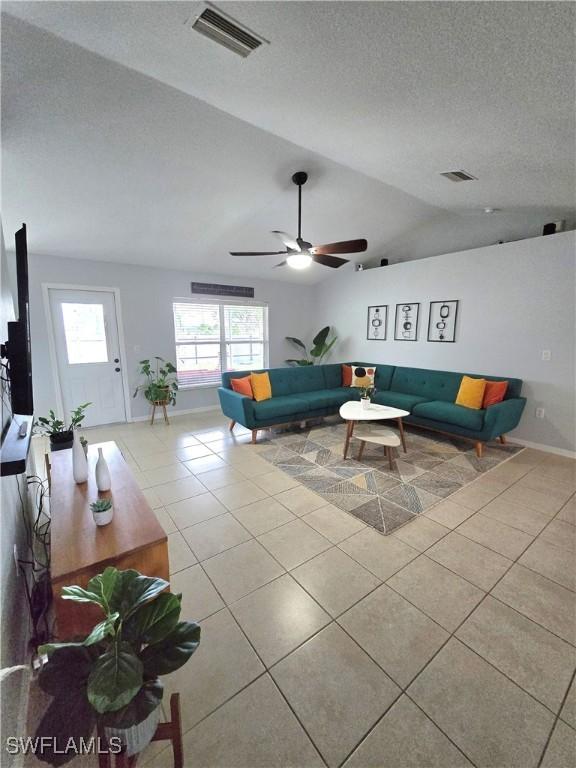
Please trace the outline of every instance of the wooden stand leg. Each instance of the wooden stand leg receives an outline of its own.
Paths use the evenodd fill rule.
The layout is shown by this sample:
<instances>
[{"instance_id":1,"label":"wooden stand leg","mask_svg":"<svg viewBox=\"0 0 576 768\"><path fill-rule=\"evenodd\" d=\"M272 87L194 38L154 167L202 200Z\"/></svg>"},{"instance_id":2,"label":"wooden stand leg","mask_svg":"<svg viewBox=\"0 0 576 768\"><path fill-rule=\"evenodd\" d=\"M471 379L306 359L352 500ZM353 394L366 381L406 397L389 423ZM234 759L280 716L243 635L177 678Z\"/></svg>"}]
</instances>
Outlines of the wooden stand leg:
<instances>
[{"instance_id":1,"label":"wooden stand leg","mask_svg":"<svg viewBox=\"0 0 576 768\"><path fill-rule=\"evenodd\" d=\"M179 693L175 693L171 695L170 704L172 729L172 742L174 761L174 768L183 768L183 753L182 736L181 719L179 699Z\"/></svg>"},{"instance_id":2,"label":"wooden stand leg","mask_svg":"<svg viewBox=\"0 0 576 768\"><path fill-rule=\"evenodd\" d=\"M352 437L354 428L354 421L349 421L347 424L347 432L345 444L344 449L343 458L346 459L351 437Z\"/></svg>"},{"instance_id":3,"label":"wooden stand leg","mask_svg":"<svg viewBox=\"0 0 576 768\"><path fill-rule=\"evenodd\" d=\"M358 459L359 462L362 458L364 450L366 444L364 440L360 441L360 447L357 459Z\"/></svg>"},{"instance_id":4,"label":"wooden stand leg","mask_svg":"<svg viewBox=\"0 0 576 768\"><path fill-rule=\"evenodd\" d=\"M165 423L169 425L169 421L167 413L166 404L164 404L166 403L162 404L163 411Z\"/></svg>"},{"instance_id":5,"label":"wooden stand leg","mask_svg":"<svg viewBox=\"0 0 576 768\"><path fill-rule=\"evenodd\" d=\"M153 425L154 423L155 414L156 406L157 405L153 404L150 425Z\"/></svg>"},{"instance_id":6,"label":"wooden stand leg","mask_svg":"<svg viewBox=\"0 0 576 768\"><path fill-rule=\"evenodd\" d=\"M505 435L501 435L498 437L498 441L502 444L506 444L506 439Z\"/></svg>"},{"instance_id":7,"label":"wooden stand leg","mask_svg":"<svg viewBox=\"0 0 576 768\"><path fill-rule=\"evenodd\" d=\"M385 446L385 447L390 469L393 470L394 468L393 463L392 448L389 446Z\"/></svg>"},{"instance_id":8,"label":"wooden stand leg","mask_svg":"<svg viewBox=\"0 0 576 768\"><path fill-rule=\"evenodd\" d=\"M233 420L230 423L229 427L229 431L232 432L235 426L236 422L237 421Z\"/></svg>"},{"instance_id":9,"label":"wooden stand leg","mask_svg":"<svg viewBox=\"0 0 576 768\"><path fill-rule=\"evenodd\" d=\"M257 429L253 429L252 432L252 438L251 440L252 444L256 444L258 431Z\"/></svg>"},{"instance_id":10,"label":"wooden stand leg","mask_svg":"<svg viewBox=\"0 0 576 768\"><path fill-rule=\"evenodd\" d=\"M403 424L402 419L401 417L397 419L400 435L402 446L405 453L407 452Z\"/></svg>"},{"instance_id":11,"label":"wooden stand leg","mask_svg":"<svg viewBox=\"0 0 576 768\"><path fill-rule=\"evenodd\" d=\"M482 458L484 449L484 443L480 442L476 442L475 446L476 450L476 454L478 458Z\"/></svg>"}]
</instances>

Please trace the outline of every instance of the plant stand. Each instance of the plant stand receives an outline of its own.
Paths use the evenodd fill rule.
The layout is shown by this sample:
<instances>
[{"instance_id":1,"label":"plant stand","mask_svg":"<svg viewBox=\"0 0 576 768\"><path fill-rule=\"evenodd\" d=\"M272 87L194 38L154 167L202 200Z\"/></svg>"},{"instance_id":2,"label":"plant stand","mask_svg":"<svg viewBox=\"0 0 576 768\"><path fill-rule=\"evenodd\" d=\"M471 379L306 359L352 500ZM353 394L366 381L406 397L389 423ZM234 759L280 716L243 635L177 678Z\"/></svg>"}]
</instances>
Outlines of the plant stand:
<instances>
[{"instance_id":1,"label":"plant stand","mask_svg":"<svg viewBox=\"0 0 576 768\"><path fill-rule=\"evenodd\" d=\"M154 423L156 408L161 407L163 411L164 420L166 424L169 424L169 421L166 408L166 401L152 401L152 412L150 424L153 425Z\"/></svg>"},{"instance_id":2,"label":"plant stand","mask_svg":"<svg viewBox=\"0 0 576 768\"><path fill-rule=\"evenodd\" d=\"M183 768L183 753L181 719L179 693L172 693L170 700L170 721L159 723L151 741L171 740L174 762L174 768ZM128 756L122 751L115 755L108 752L98 754L99 768L135 768L139 755ZM99 729L99 736L103 744L105 740L103 729Z\"/></svg>"}]
</instances>

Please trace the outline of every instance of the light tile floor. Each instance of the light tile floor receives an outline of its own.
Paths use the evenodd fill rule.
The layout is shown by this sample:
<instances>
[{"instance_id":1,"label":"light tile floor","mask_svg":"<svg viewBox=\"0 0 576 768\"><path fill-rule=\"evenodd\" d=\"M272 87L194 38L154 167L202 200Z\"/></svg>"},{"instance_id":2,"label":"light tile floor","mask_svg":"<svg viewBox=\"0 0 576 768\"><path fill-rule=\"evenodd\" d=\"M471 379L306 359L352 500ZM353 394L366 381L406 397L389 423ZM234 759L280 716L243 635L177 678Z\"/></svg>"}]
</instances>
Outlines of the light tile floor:
<instances>
[{"instance_id":1,"label":"light tile floor","mask_svg":"<svg viewBox=\"0 0 576 768\"><path fill-rule=\"evenodd\" d=\"M273 468L250 446L250 433L238 427L232 436L222 415L215 411L171 419L171 425L138 423L84 431L90 442L116 439L169 538L173 590L183 593L183 616L202 624L202 646L182 671L166 679L166 694L181 691L186 768L283 768L287 766L411 767L570 768L576 753L576 666L575 521L576 461L527 449L386 538ZM156 743L142 756L140 764L160 768L171 765L171 751Z\"/></svg>"}]
</instances>

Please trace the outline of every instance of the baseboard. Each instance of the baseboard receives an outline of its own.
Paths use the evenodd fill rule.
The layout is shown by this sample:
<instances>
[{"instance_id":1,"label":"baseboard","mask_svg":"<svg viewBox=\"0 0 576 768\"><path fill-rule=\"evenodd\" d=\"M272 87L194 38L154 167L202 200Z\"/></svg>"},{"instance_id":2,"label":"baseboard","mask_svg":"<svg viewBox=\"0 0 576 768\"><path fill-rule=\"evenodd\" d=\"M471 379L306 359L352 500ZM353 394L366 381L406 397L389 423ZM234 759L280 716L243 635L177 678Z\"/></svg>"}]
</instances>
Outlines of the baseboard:
<instances>
[{"instance_id":1,"label":"baseboard","mask_svg":"<svg viewBox=\"0 0 576 768\"><path fill-rule=\"evenodd\" d=\"M167 410L168 416L179 416L197 413L215 411L220 411L220 406L215 405L213 406L209 406L187 409L171 410ZM131 417L129 421L131 423L136 422L149 421L151 417L149 414L145 416ZM162 417L161 411L158 420L159 422Z\"/></svg>"},{"instance_id":2,"label":"baseboard","mask_svg":"<svg viewBox=\"0 0 576 768\"><path fill-rule=\"evenodd\" d=\"M569 450L547 445L521 439L514 436L510 436L510 443L516 443L525 447L531 448L545 452L573 459L576 459L576 451Z\"/></svg>"}]
</instances>

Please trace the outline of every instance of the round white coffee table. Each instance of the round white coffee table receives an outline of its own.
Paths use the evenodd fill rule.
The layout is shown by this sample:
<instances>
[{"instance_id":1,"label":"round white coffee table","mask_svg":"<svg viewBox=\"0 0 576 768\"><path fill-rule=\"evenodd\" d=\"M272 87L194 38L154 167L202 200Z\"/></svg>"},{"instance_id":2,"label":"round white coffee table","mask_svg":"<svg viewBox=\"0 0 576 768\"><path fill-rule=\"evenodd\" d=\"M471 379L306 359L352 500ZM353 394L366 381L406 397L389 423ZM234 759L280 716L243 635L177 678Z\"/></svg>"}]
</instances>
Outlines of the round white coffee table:
<instances>
[{"instance_id":1,"label":"round white coffee table","mask_svg":"<svg viewBox=\"0 0 576 768\"><path fill-rule=\"evenodd\" d=\"M347 421L347 432L343 456L346 460L350 441L353 434L355 422L387 420L393 419L397 421L402 445L404 452L407 452L402 421L403 417L409 415L408 411L386 406L371 403L369 407L364 407L360 401L348 401L341 406L339 412L341 418Z\"/></svg>"}]
</instances>

